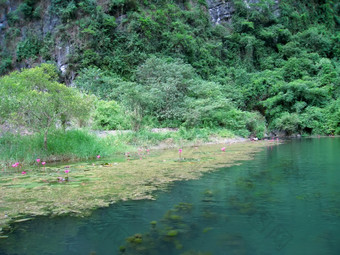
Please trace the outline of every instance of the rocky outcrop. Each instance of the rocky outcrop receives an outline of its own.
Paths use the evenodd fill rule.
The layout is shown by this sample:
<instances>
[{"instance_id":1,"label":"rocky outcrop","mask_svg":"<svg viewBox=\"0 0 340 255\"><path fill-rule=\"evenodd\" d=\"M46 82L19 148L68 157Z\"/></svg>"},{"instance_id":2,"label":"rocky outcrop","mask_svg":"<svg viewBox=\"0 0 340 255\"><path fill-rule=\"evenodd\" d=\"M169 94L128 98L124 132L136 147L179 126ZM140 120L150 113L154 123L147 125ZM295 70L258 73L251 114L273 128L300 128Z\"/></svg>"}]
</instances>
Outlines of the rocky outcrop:
<instances>
[{"instance_id":1,"label":"rocky outcrop","mask_svg":"<svg viewBox=\"0 0 340 255\"><path fill-rule=\"evenodd\" d=\"M231 1L219 0L207 0L208 7L212 22L215 24L219 24L222 22L226 22L230 21L234 11L233 3Z\"/></svg>"},{"instance_id":2,"label":"rocky outcrop","mask_svg":"<svg viewBox=\"0 0 340 255\"><path fill-rule=\"evenodd\" d=\"M260 12L261 10L261 8L260 7L256 7L256 3L257 4L261 1L257 0L243 0L245 4L248 8L257 8ZM272 6L270 6L271 10L275 16L279 16L280 15L279 6L279 0L274 0Z\"/></svg>"},{"instance_id":3,"label":"rocky outcrop","mask_svg":"<svg viewBox=\"0 0 340 255\"><path fill-rule=\"evenodd\" d=\"M32 36L40 41L44 41L48 36L52 36L50 40L52 41L51 47L49 50L49 58L46 60L51 60L55 62L63 75L66 83L70 83L74 78L74 73L68 70L68 60L69 56L74 50L74 45L58 36L58 27L61 23L61 19L54 13L50 11L51 5L51 1L36 1L34 8L39 8L40 16L37 18L25 20L21 11L18 11L25 0L8 0L0 3L0 47L7 50L5 51L12 56L12 67L16 69L25 68L29 68L46 61L43 57L24 59L20 60L17 56L17 47L18 43L23 42ZM13 16L15 16L17 20L14 25L10 23L10 16L13 20ZM11 35L9 31L15 29L16 33L15 36ZM1 53L0 55L0 62L1 60Z\"/></svg>"},{"instance_id":4,"label":"rocky outcrop","mask_svg":"<svg viewBox=\"0 0 340 255\"><path fill-rule=\"evenodd\" d=\"M209 8L209 13L211 17L211 21L216 25L216 24L220 24L224 22L230 22L235 10L232 0L207 0L208 10ZM255 4L259 3L259 0L243 0L247 8L260 8L258 7L254 7L254 3ZM277 16L279 15L279 0L274 0L274 4L272 8L273 13Z\"/></svg>"}]
</instances>

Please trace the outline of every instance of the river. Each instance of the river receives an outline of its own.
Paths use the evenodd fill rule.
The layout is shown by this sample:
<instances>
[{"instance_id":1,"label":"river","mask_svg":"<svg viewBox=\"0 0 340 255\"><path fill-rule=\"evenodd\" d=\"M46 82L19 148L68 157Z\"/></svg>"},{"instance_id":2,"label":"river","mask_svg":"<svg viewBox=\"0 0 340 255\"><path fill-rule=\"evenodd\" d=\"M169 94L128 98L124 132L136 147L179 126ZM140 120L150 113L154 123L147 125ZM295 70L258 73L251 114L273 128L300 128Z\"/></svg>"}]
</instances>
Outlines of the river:
<instances>
[{"instance_id":1,"label":"river","mask_svg":"<svg viewBox=\"0 0 340 255\"><path fill-rule=\"evenodd\" d=\"M310 138L287 141L280 146L270 146L256 155L254 160L244 162L239 166L224 168L206 174L198 180L175 182L165 191L158 191L156 200L148 200L121 202L93 212L91 216L82 218L68 216L60 217L38 217L31 221L15 224L7 239L0 239L0 255L58 254L81 255L132 254L157 254L164 255L181 254L185 255L204 254L264 255L275 254L299 255L340 254L340 138Z\"/></svg>"}]
</instances>

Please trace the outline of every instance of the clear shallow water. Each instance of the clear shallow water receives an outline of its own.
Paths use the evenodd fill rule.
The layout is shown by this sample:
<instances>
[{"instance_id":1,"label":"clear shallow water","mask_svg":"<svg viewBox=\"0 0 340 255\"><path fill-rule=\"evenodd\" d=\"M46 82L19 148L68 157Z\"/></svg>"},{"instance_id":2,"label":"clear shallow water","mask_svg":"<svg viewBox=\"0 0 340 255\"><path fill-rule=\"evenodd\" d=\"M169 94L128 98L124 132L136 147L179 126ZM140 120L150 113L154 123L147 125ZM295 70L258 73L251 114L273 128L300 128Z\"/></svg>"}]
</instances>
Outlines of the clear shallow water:
<instances>
[{"instance_id":1,"label":"clear shallow water","mask_svg":"<svg viewBox=\"0 0 340 255\"><path fill-rule=\"evenodd\" d=\"M234 254L251 255L280 254L299 255L340 254L340 138L324 138L295 140L279 146L270 147L258 154L254 160L246 162L239 166L223 169L207 174L199 180L174 183L166 192L158 192L157 201L134 201L118 203L107 208L97 210L88 218L61 217L53 218L44 217L15 225L15 230L8 239L0 239L0 254L99 254L159 254L163 255L178 254ZM125 253L118 251L124 246ZM149 223L157 220L155 226Z\"/></svg>"}]
</instances>

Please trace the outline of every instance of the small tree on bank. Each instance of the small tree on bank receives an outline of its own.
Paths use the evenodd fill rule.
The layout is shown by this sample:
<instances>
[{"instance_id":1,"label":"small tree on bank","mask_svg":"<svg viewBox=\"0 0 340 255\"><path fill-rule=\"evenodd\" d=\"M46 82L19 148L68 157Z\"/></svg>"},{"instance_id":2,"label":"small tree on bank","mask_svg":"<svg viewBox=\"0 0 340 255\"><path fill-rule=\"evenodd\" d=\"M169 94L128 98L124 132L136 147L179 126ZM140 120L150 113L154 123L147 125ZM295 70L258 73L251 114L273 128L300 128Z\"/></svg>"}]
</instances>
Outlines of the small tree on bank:
<instances>
[{"instance_id":1,"label":"small tree on bank","mask_svg":"<svg viewBox=\"0 0 340 255\"><path fill-rule=\"evenodd\" d=\"M47 136L50 129L58 124L74 118L76 119L83 120L87 118L92 107L90 101L91 99L75 90L57 82L57 74L55 66L48 64L43 64L39 66L31 69L25 69L20 72L14 72L4 77L0 78L0 115L2 122L6 121L19 126L23 126L36 132L44 134L44 148L47 149Z\"/></svg>"}]
</instances>

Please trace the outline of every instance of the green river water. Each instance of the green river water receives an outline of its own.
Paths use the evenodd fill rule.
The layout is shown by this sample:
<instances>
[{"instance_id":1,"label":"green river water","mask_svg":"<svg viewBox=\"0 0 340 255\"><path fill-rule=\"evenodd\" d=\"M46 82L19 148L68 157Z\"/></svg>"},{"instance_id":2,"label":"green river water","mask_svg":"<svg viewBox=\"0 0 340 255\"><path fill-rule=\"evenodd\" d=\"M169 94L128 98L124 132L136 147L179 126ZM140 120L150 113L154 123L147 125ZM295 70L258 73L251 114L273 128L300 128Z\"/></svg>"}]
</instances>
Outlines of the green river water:
<instances>
[{"instance_id":1,"label":"green river water","mask_svg":"<svg viewBox=\"0 0 340 255\"><path fill-rule=\"evenodd\" d=\"M192 255L196 254L245 255L288 254L293 255L340 255L340 138L314 138L288 141L281 145L269 147L257 154L254 160L245 162L241 165L228 168L223 168L204 175L201 179L174 183L165 191L159 191L155 201L133 201L117 203L107 208L96 210L91 216L83 218L71 217L40 217L28 222L14 224L14 230L7 239L0 239L0 255L49 254L92 255L121 254L162 255L179 254Z\"/></svg>"}]
</instances>

